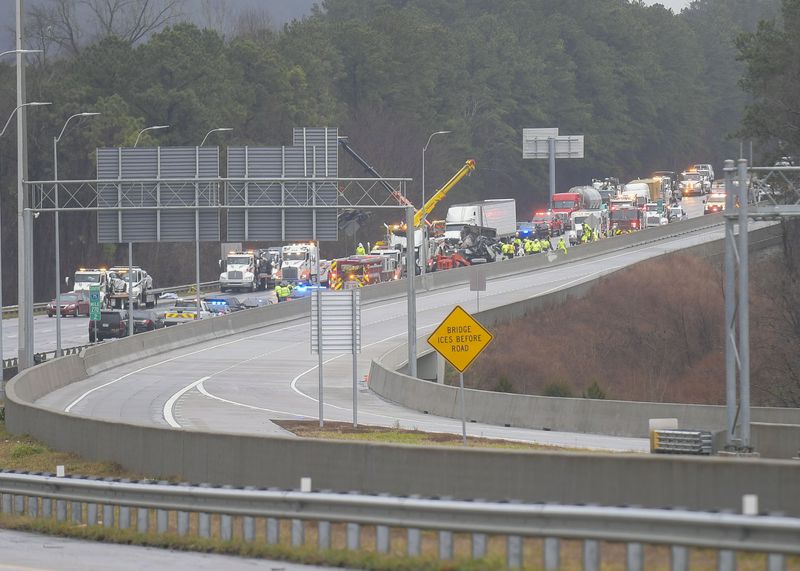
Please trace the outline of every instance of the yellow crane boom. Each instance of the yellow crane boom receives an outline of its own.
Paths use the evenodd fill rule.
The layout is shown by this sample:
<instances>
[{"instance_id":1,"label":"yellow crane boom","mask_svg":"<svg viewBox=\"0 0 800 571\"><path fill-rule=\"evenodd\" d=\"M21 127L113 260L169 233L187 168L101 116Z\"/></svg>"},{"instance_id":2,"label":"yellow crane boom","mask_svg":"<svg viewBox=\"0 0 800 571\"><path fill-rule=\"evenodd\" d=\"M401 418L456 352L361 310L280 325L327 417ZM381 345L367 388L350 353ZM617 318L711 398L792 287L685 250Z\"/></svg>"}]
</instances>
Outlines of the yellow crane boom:
<instances>
[{"instance_id":1,"label":"yellow crane boom","mask_svg":"<svg viewBox=\"0 0 800 571\"><path fill-rule=\"evenodd\" d=\"M470 158L461 169L454 174L452 178L439 189L425 204L422 209L418 210L414 217L414 228L419 227L422 222L423 217L425 213L430 213L437 205L461 179L470 174L470 172L476 168L476 161Z\"/></svg>"}]
</instances>

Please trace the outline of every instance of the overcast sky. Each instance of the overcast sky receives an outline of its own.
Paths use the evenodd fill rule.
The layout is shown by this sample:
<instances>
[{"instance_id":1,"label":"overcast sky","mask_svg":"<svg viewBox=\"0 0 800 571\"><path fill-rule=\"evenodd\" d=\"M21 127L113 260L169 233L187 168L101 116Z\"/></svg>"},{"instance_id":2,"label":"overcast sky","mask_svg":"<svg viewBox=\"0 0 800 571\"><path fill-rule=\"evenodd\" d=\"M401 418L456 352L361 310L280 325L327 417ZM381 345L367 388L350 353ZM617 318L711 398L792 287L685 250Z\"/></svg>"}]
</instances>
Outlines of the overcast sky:
<instances>
[{"instance_id":1,"label":"overcast sky","mask_svg":"<svg viewBox=\"0 0 800 571\"><path fill-rule=\"evenodd\" d=\"M665 7L670 8L677 13L690 4L690 0L646 0L645 3L650 5L658 3L663 4Z\"/></svg>"}]
</instances>

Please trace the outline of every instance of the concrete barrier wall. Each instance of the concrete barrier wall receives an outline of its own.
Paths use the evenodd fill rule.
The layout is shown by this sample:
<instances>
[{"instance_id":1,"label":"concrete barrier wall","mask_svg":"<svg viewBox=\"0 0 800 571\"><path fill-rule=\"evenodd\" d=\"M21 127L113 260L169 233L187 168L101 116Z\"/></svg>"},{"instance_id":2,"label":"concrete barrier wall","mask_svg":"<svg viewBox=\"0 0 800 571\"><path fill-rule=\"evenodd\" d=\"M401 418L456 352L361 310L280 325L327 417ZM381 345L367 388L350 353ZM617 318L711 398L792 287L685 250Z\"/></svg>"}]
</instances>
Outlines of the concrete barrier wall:
<instances>
[{"instance_id":1,"label":"concrete barrier wall","mask_svg":"<svg viewBox=\"0 0 800 571\"><path fill-rule=\"evenodd\" d=\"M770 423L757 418L756 421L751 423L751 436L754 447L762 457L771 458L800 458L800 426L793 424Z\"/></svg>"},{"instance_id":2,"label":"concrete barrier wall","mask_svg":"<svg viewBox=\"0 0 800 571\"><path fill-rule=\"evenodd\" d=\"M647 437L649 418L677 418L681 427L724 430L726 421L725 406L670 403L660 403L548 397L466 389L465 394L466 411L469 420L493 425L634 437ZM401 372L407 364L406 344L400 344L372 363L369 380L371 389L388 400L413 409L441 416L460 418L457 388L412 378ZM596 283L588 282L545 295L483 311L475 316L488 328L501 323L507 323L546 308L564 304L569 298L585 296ZM752 421L785 425L800 425L800 409L756 407L751 410ZM777 225L764 228L751 233L751 244L754 250L779 245L781 238L781 227ZM715 241L688 249L684 253L706 257L716 257L724 253L724 241ZM423 353L418 366L420 370L436 370L427 360L435 360L436 356L423 337L417 343ZM770 433L765 432L761 439L765 456L787 458L794 456L776 452L787 449L780 445L769 445Z\"/></svg>"},{"instance_id":3,"label":"concrete barrier wall","mask_svg":"<svg viewBox=\"0 0 800 571\"><path fill-rule=\"evenodd\" d=\"M301 477L310 475L315 489L451 496L457 498L515 499L536 502L593 503L604 505L634 504L652 507L681 505L693 509L739 509L743 493L759 494L761 509L800 516L800 462L736 459L606 454L579 454L420 447L210 433L135 425L74 416L25 404L17 390L21 383L9 383L8 415L12 432L33 434L53 448L72 451L90 459L114 461L128 469L154 477L175 477L194 482L296 488ZM38 377L43 369L59 367L55 361L36 368Z\"/></svg>"}]
</instances>

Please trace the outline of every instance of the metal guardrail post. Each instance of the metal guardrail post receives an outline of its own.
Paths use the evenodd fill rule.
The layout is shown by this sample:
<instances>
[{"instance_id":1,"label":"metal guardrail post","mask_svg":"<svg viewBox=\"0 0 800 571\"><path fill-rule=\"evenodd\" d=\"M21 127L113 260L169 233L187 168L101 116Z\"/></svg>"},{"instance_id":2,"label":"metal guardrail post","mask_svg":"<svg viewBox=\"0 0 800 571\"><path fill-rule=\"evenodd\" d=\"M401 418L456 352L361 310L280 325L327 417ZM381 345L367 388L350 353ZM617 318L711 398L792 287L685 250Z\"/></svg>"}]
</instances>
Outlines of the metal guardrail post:
<instances>
[{"instance_id":1,"label":"metal guardrail post","mask_svg":"<svg viewBox=\"0 0 800 571\"><path fill-rule=\"evenodd\" d=\"M718 559L718 571L736 571L736 555L734 551L728 550L720 550L717 555Z\"/></svg>"},{"instance_id":2,"label":"metal guardrail post","mask_svg":"<svg viewBox=\"0 0 800 571\"><path fill-rule=\"evenodd\" d=\"M177 514L177 531L180 536L184 536L188 534L190 527L190 521L189 512L185 511L179 511Z\"/></svg>"},{"instance_id":3,"label":"metal guardrail post","mask_svg":"<svg viewBox=\"0 0 800 571\"><path fill-rule=\"evenodd\" d=\"M29 496L27 504L28 512L28 516L32 518L38 517L38 504L39 498L34 496Z\"/></svg>"},{"instance_id":4,"label":"metal guardrail post","mask_svg":"<svg viewBox=\"0 0 800 571\"><path fill-rule=\"evenodd\" d=\"M24 515L24 503L25 497L21 495L16 495L14 501L14 513L18 515Z\"/></svg>"},{"instance_id":5,"label":"metal guardrail post","mask_svg":"<svg viewBox=\"0 0 800 571\"><path fill-rule=\"evenodd\" d=\"M246 542L251 542L255 541L255 519L250 516L245 516L243 519L243 530L242 534L243 538Z\"/></svg>"},{"instance_id":6,"label":"metal guardrail post","mask_svg":"<svg viewBox=\"0 0 800 571\"><path fill-rule=\"evenodd\" d=\"M360 525L356 523L346 523L346 531L347 549L349 550L356 551L360 549Z\"/></svg>"},{"instance_id":7,"label":"metal guardrail post","mask_svg":"<svg viewBox=\"0 0 800 571\"><path fill-rule=\"evenodd\" d=\"M407 555L410 557L416 557L420 556L421 552L421 530L413 528L407 528Z\"/></svg>"},{"instance_id":8,"label":"metal guardrail post","mask_svg":"<svg viewBox=\"0 0 800 571\"><path fill-rule=\"evenodd\" d=\"M523 559L523 542L522 537L514 535L508 536L506 541L507 545L507 568L514 569L521 568Z\"/></svg>"},{"instance_id":9,"label":"metal guardrail post","mask_svg":"<svg viewBox=\"0 0 800 571\"><path fill-rule=\"evenodd\" d=\"M83 507L81 502L77 502L73 501L71 507L71 518L73 522L78 523L82 522L83 511Z\"/></svg>"},{"instance_id":10,"label":"metal guardrail post","mask_svg":"<svg viewBox=\"0 0 800 571\"><path fill-rule=\"evenodd\" d=\"M543 557L544 561L544 569L547 571L557 571L560 567L560 540L557 538L545 538L544 541Z\"/></svg>"},{"instance_id":11,"label":"metal guardrail post","mask_svg":"<svg viewBox=\"0 0 800 571\"><path fill-rule=\"evenodd\" d=\"M626 549L627 571L644 571L644 551L642 543L628 543Z\"/></svg>"},{"instance_id":12,"label":"metal guardrail post","mask_svg":"<svg viewBox=\"0 0 800 571\"><path fill-rule=\"evenodd\" d=\"M119 525L120 529L129 529L131 522L131 516L130 507L126 506L121 506L119 509Z\"/></svg>"},{"instance_id":13,"label":"metal guardrail post","mask_svg":"<svg viewBox=\"0 0 800 571\"><path fill-rule=\"evenodd\" d=\"M689 571L689 556L688 549L683 546L671 546L671 571Z\"/></svg>"},{"instance_id":14,"label":"metal guardrail post","mask_svg":"<svg viewBox=\"0 0 800 571\"><path fill-rule=\"evenodd\" d=\"M291 519L291 542L293 547L302 547L305 543L305 521L298 519Z\"/></svg>"},{"instance_id":15,"label":"metal guardrail post","mask_svg":"<svg viewBox=\"0 0 800 571\"><path fill-rule=\"evenodd\" d=\"M439 554L439 560L449 560L453 559L453 532L443 530L438 532Z\"/></svg>"},{"instance_id":16,"label":"metal guardrail post","mask_svg":"<svg viewBox=\"0 0 800 571\"><path fill-rule=\"evenodd\" d=\"M98 518L97 519L98 513L98 504L93 502L88 504L87 509L87 525L96 525Z\"/></svg>"},{"instance_id":17,"label":"metal guardrail post","mask_svg":"<svg viewBox=\"0 0 800 571\"><path fill-rule=\"evenodd\" d=\"M473 533L471 538L472 548L472 559L481 559L485 557L487 552L487 535L482 533Z\"/></svg>"},{"instance_id":18,"label":"metal guardrail post","mask_svg":"<svg viewBox=\"0 0 800 571\"><path fill-rule=\"evenodd\" d=\"M67 520L67 502L63 500L56 500L56 518L58 522L63 522Z\"/></svg>"},{"instance_id":19,"label":"metal guardrail post","mask_svg":"<svg viewBox=\"0 0 800 571\"><path fill-rule=\"evenodd\" d=\"M165 533L168 529L168 511L166 510L160 509L156 511L156 524L158 533Z\"/></svg>"},{"instance_id":20,"label":"metal guardrail post","mask_svg":"<svg viewBox=\"0 0 800 571\"><path fill-rule=\"evenodd\" d=\"M583 545L583 571L600 571L600 545L598 541L594 540L584 540Z\"/></svg>"},{"instance_id":21,"label":"metal guardrail post","mask_svg":"<svg viewBox=\"0 0 800 571\"><path fill-rule=\"evenodd\" d=\"M211 538L211 523L210 514L201 511L198 515L198 532L201 537L206 538Z\"/></svg>"},{"instance_id":22,"label":"metal guardrail post","mask_svg":"<svg viewBox=\"0 0 800 571\"><path fill-rule=\"evenodd\" d=\"M140 533L147 533L149 530L149 509L140 507L136 509L137 515L137 531Z\"/></svg>"},{"instance_id":23,"label":"metal guardrail post","mask_svg":"<svg viewBox=\"0 0 800 571\"><path fill-rule=\"evenodd\" d=\"M376 526L376 548L377 552L385 554L389 552L390 548L390 530L388 526Z\"/></svg>"},{"instance_id":24,"label":"metal guardrail post","mask_svg":"<svg viewBox=\"0 0 800 571\"><path fill-rule=\"evenodd\" d=\"M275 518L267 518L266 529L266 535L267 543L271 545L275 545L280 543L280 521Z\"/></svg>"},{"instance_id":25,"label":"metal guardrail post","mask_svg":"<svg viewBox=\"0 0 800 571\"><path fill-rule=\"evenodd\" d=\"M114 510L114 506L110 504L103 504L103 528L111 528L115 527L115 523L114 519L115 517Z\"/></svg>"},{"instance_id":26,"label":"metal guardrail post","mask_svg":"<svg viewBox=\"0 0 800 571\"><path fill-rule=\"evenodd\" d=\"M230 515L222 514L220 517L220 536L223 541L231 541L233 537L233 533L232 518Z\"/></svg>"},{"instance_id":27,"label":"metal guardrail post","mask_svg":"<svg viewBox=\"0 0 800 571\"><path fill-rule=\"evenodd\" d=\"M767 571L785 571L786 567L785 560L785 556L781 554L769 554L767 562Z\"/></svg>"},{"instance_id":28,"label":"metal guardrail post","mask_svg":"<svg viewBox=\"0 0 800 571\"><path fill-rule=\"evenodd\" d=\"M42 498L42 517L48 519L52 518L52 512L53 500L50 498Z\"/></svg>"}]
</instances>

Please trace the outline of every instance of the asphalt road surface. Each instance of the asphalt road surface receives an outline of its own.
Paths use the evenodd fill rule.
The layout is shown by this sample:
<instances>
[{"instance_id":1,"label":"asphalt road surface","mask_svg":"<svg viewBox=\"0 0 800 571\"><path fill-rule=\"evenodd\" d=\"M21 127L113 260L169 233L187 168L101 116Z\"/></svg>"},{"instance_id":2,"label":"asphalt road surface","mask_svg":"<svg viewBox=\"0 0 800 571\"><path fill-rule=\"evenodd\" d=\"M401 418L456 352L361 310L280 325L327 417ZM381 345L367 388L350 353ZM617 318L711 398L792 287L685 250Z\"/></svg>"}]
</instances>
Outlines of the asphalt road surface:
<instances>
[{"instance_id":1,"label":"asphalt road surface","mask_svg":"<svg viewBox=\"0 0 800 571\"><path fill-rule=\"evenodd\" d=\"M310 325L307 318L294 323L277 325L169 352L109 370L84 381L63 388L40 399L39 404L80 415L189 429L258 434L285 434L271 419L317 419L317 357L310 352ZM722 237L724 230L721 225L674 240L640 246L557 267L487 281L487 291L481 294L481 308L503 305L587 281L645 259ZM370 361L406 341L406 301L403 297L365 304L362 310L362 351L358 359L358 379L368 373ZM468 434L472 435L586 448L643 451L648 450L648 440L597 435L521 429L469 423ZM436 432L461 433L461 421L422 414L387 402L367 390L358 391L359 423L392 426ZM350 355L326 355L324 366L325 420L352 421L352 383ZM456 286L417 295L418 333L428 333L458 303L470 312L475 309L475 294L466 286ZM309 303L303 300L290 303Z\"/></svg>"},{"instance_id":2,"label":"asphalt road surface","mask_svg":"<svg viewBox=\"0 0 800 571\"><path fill-rule=\"evenodd\" d=\"M287 562L188 552L146 547L110 544L48 536L0 529L0 571L135 571L150 570L191 571L247 571L251 570L268 571L320 571L331 568L301 565Z\"/></svg>"},{"instance_id":3,"label":"asphalt road surface","mask_svg":"<svg viewBox=\"0 0 800 571\"><path fill-rule=\"evenodd\" d=\"M65 317L61 319L62 339L62 347L70 347L83 345L88 343L88 317L75 318L71 317ZM34 317L34 328L35 346L37 352L53 351L56 347L56 319L42 315ZM18 327L16 318L3 320L3 358L16 357L17 352ZM692 218L703 215L703 208L702 197L685 197L682 202L689 218ZM274 292L241 293L232 294L242 299L253 297L268 297L274 300ZM552 241L554 248L559 240L555 238ZM160 306L167 306L169 302L162 302Z\"/></svg>"}]
</instances>

